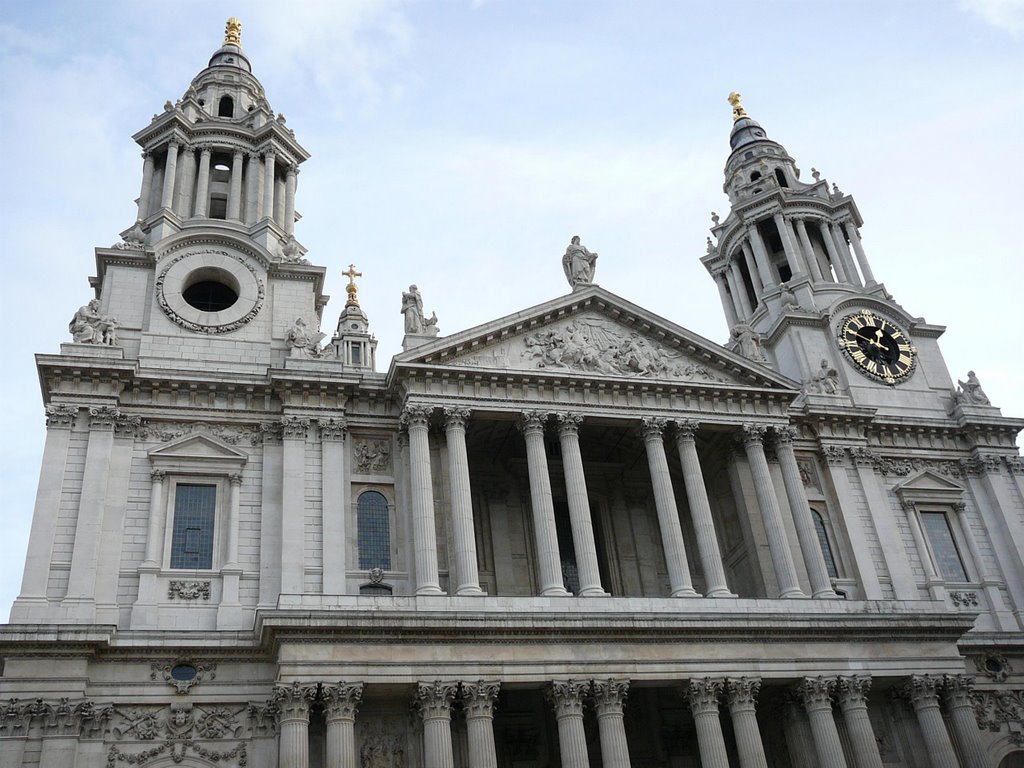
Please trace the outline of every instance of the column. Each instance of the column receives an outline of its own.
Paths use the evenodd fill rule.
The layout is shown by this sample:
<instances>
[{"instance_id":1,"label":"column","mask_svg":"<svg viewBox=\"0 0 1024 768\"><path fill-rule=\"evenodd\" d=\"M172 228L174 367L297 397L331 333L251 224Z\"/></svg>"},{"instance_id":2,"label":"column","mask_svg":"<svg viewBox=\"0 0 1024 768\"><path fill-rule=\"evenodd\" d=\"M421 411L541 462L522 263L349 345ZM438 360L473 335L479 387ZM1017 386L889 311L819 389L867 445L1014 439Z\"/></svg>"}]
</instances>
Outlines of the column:
<instances>
[{"instance_id":1,"label":"column","mask_svg":"<svg viewBox=\"0 0 1024 768\"><path fill-rule=\"evenodd\" d=\"M762 284L766 289L775 286L776 282L766 248L755 223L747 229L757 268Z\"/></svg>"},{"instance_id":2,"label":"column","mask_svg":"<svg viewBox=\"0 0 1024 768\"><path fill-rule=\"evenodd\" d=\"M800 589L788 543L786 534L763 448L763 443L766 427L755 424L745 424L743 428L745 450L752 472L756 494L764 525L781 598L793 598L806 596Z\"/></svg>"},{"instance_id":3,"label":"column","mask_svg":"<svg viewBox=\"0 0 1024 768\"><path fill-rule=\"evenodd\" d=\"M788 224L783 214L779 211L772 215L782 242L786 258L793 276L807 272L806 268L803 267L800 255L795 247Z\"/></svg>"},{"instance_id":4,"label":"column","mask_svg":"<svg viewBox=\"0 0 1024 768\"><path fill-rule=\"evenodd\" d=\"M743 278L738 260L733 259L729 264L732 277L733 296L738 296L740 306L739 309L746 320L752 315L753 311Z\"/></svg>"},{"instance_id":5,"label":"column","mask_svg":"<svg viewBox=\"0 0 1024 768\"><path fill-rule=\"evenodd\" d=\"M243 151L236 149L233 154L233 158L229 189L228 202L227 219L236 221L241 219L241 199L243 167Z\"/></svg>"},{"instance_id":6,"label":"column","mask_svg":"<svg viewBox=\"0 0 1024 768\"><path fill-rule=\"evenodd\" d=\"M764 290L764 286L760 276L752 249L749 241L744 240L741 244L747 269L755 289L755 295L760 296Z\"/></svg>"},{"instance_id":7,"label":"column","mask_svg":"<svg viewBox=\"0 0 1024 768\"><path fill-rule=\"evenodd\" d=\"M843 283L848 281L842 258L835 239L835 234L831 223L827 221L821 221L819 224L822 236L831 265L835 273L836 282Z\"/></svg>"},{"instance_id":8,"label":"column","mask_svg":"<svg viewBox=\"0 0 1024 768\"><path fill-rule=\"evenodd\" d=\"M723 681L705 677L703 680L691 680L684 692L684 697L687 701L694 717L702 768L729 768L729 764L719 717L719 699L723 686Z\"/></svg>"},{"instance_id":9,"label":"column","mask_svg":"<svg viewBox=\"0 0 1024 768\"><path fill-rule=\"evenodd\" d=\"M267 151L264 155L264 186L262 218L273 218L274 211L275 167L275 154L271 151Z\"/></svg>"},{"instance_id":10,"label":"column","mask_svg":"<svg viewBox=\"0 0 1024 768\"><path fill-rule=\"evenodd\" d=\"M950 718L955 739L963 762L966 768L986 768L989 764L984 746L981 740L971 696L975 678L968 675L945 675L943 682L943 697Z\"/></svg>"},{"instance_id":11,"label":"column","mask_svg":"<svg viewBox=\"0 0 1024 768\"><path fill-rule=\"evenodd\" d=\"M201 147L198 175L196 186L196 195L194 211L194 216L204 218L208 216L211 151L210 147Z\"/></svg>"},{"instance_id":12,"label":"column","mask_svg":"<svg viewBox=\"0 0 1024 768\"><path fill-rule=\"evenodd\" d=\"M347 447L346 443L347 423L344 418L320 419L319 428L321 443L323 510L323 551L330 554L324 557L322 588L324 594L345 594L347 590L346 578L347 560L346 556L347 550L346 532L349 515L350 486L346 464Z\"/></svg>"},{"instance_id":13,"label":"column","mask_svg":"<svg viewBox=\"0 0 1024 768\"><path fill-rule=\"evenodd\" d=\"M467 408L453 407L444 409L450 485L451 511L454 541L454 578L449 578L455 595L484 595L479 583L478 564L466 441L466 424L471 412Z\"/></svg>"},{"instance_id":14,"label":"column","mask_svg":"<svg viewBox=\"0 0 1024 768\"><path fill-rule=\"evenodd\" d=\"M284 227L286 234L293 234L295 225L295 197L297 181L298 168L293 165L288 168L286 173L285 190Z\"/></svg>"},{"instance_id":15,"label":"column","mask_svg":"<svg viewBox=\"0 0 1024 768\"><path fill-rule=\"evenodd\" d=\"M767 768L767 763L756 715L756 700L762 682L758 679L742 677L737 679L731 678L727 680L725 686L741 768Z\"/></svg>"},{"instance_id":16,"label":"column","mask_svg":"<svg viewBox=\"0 0 1024 768\"><path fill-rule=\"evenodd\" d=\"M474 683L462 683L459 696L464 709L467 725L468 747L468 764L474 768L498 768L493 728L493 719L495 702L501 685L497 681L486 682L481 680Z\"/></svg>"},{"instance_id":17,"label":"column","mask_svg":"<svg viewBox=\"0 0 1024 768\"><path fill-rule=\"evenodd\" d=\"M413 534L416 589L416 595L439 595L444 594L439 585L435 517L429 443L429 421L433 408L429 406L410 404L402 412L401 420L408 430L410 446L410 488L413 519Z\"/></svg>"},{"instance_id":18,"label":"column","mask_svg":"<svg viewBox=\"0 0 1024 768\"><path fill-rule=\"evenodd\" d=\"M726 314L726 318L730 329L737 324L738 319L733 299L728 290L725 269L713 272L713 278L718 288L723 308Z\"/></svg>"},{"instance_id":19,"label":"column","mask_svg":"<svg viewBox=\"0 0 1024 768\"><path fill-rule=\"evenodd\" d=\"M308 419L286 416L282 420L283 454L281 551L281 594L301 594L304 590L305 519L306 513L305 487L306 443L309 423Z\"/></svg>"},{"instance_id":20,"label":"column","mask_svg":"<svg viewBox=\"0 0 1024 768\"><path fill-rule=\"evenodd\" d=\"M340 682L335 685L322 685L321 690L321 699L323 703L326 728L326 757L325 768L360 768L356 748L354 732L354 723L357 710L360 703L363 689L363 683L348 684L344 682Z\"/></svg>"},{"instance_id":21,"label":"column","mask_svg":"<svg viewBox=\"0 0 1024 768\"><path fill-rule=\"evenodd\" d=\"M579 426L584 418L578 414L560 413L557 417L568 505L579 578L580 597L607 596L601 584L590 506L579 442Z\"/></svg>"},{"instance_id":22,"label":"column","mask_svg":"<svg viewBox=\"0 0 1024 768\"><path fill-rule=\"evenodd\" d=\"M810 583L813 598L836 598L837 596L832 587L809 505L805 493L793 447L793 440L797 434L796 428L789 426L775 428L776 440L776 453L779 459L789 506L793 516L800 547Z\"/></svg>"},{"instance_id":23,"label":"column","mask_svg":"<svg viewBox=\"0 0 1024 768\"><path fill-rule=\"evenodd\" d=\"M147 150L142 153L144 162L141 188L138 203L138 220L143 221L149 216L150 205L150 200L154 168L154 160L152 152Z\"/></svg>"},{"instance_id":24,"label":"column","mask_svg":"<svg viewBox=\"0 0 1024 768\"><path fill-rule=\"evenodd\" d=\"M532 515L535 538L535 546L542 595L565 596L569 594L564 585L554 517L554 510L544 442L544 432L547 414L539 411L530 411L524 413L518 425L524 436L526 445Z\"/></svg>"},{"instance_id":25,"label":"column","mask_svg":"<svg viewBox=\"0 0 1024 768\"><path fill-rule=\"evenodd\" d=\"M102 529L102 520L106 499L107 480L110 474L110 460L114 439L114 425L121 413L113 406L97 406L89 409L89 437L86 452L82 485L67 594L67 598L90 602L94 599L95 576Z\"/></svg>"},{"instance_id":26,"label":"column","mask_svg":"<svg viewBox=\"0 0 1024 768\"><path fill-rule=\"evenodd\" d=\"M928 675L914 675L903 688L903 694L911 702L918 720L928 755L930 768L958 768L959 764L939 707L938 692L941 686L942 679Z\"/></svg>"},{"instance_id":27,"label":"column","mask_svg":"<svg viewBox=\"0 0 1024 768\"><path fill-rule=\"evenodd\" d=\"M695 433L699 424L694 421L676 421L676 439L681 462L684 483L705 579L707 597L736 597L728 588L712 515L695 442Z\"/></svg>"},{"instance_id":28,"label":"column","mask_svg":"<svg viewBox=\"0 0 1024 768\"><path fill-rule=\"evenodd\" d=\"M250 152L247 157L246 170L246 185L245 224L253 224L259 219L259 171L260 165L258 153Z\"/></svg>"},{"instance_id":29,"label":"column","mask_svg":"<svg viewBox=\"0 0 1024 768\"><path fill-rule=\"evenodd\" d=\"M589 690L589 683L570 680L552 682L548 691L548 696L555 710L561 759L561 768L586 768L590 767L583 720L583 698Z\"/></svg>"},{"instance_id":30,"label":"column","mask_svg":"<svg viewBox=\"0 0 1024 768\"><path fill-rule=\"evenodd\" d=\"M180 174L180 179L176 196L176 201L174 209L177 214L184 219L190 217L192 210L192 191L194 187L197 163L194 148L186 144L182 149L182 156L183 164Z\"/></svg>"},{"instance_id":31,"label":"column","mask_svg":"<svg viewBox=\"0 0 1024 768\"><path fill-rule=\"evenodd\" d=\"M802 700L808 716L817 755L819 768L847 768L846 762L832 710L831 694L834 687L834 680L818 677L814 678L806 677L796 690Z\"/></svg>"},{"instance_id":32,"label":"column","mask_svg":"<svg viewBox=\"0 0 1024 768\"><path fill-rule=\"evenodd\" d=\"M40 475L29 539L29 543L19 601L28 600L45 601L54 539L56 533L71 433L79 410L77 406L63 405L51 405L46 408L46 436ZM12 623L18 619L12 615Z\"/></svg>"},{"instance_id":33,"label":"column","mask_svg":"<svg viewBox=\"0 0 1024 768\"><path fill-rule=\"evenodd\" d=\"M666 420L658 418L645 418L643 422L643 436L649 465L667 569L669 574L672 597L699 597L698 593L693 589L687 561L681 527L662 437Z\"/></svg>"},{"instance_id":34,"label":"column","mask_svg":"<svg viewBox=\"0 0 1024 768\"><path fill-rule=\"evenodd\" d=\"M728 286L729 295L731 299L734 312L745 321L750 316L744 309L744 305L741 299L741 293L734 280L728 272L725 276L725 281Z\"/></svg>"},{"instance_id":35,"label":"column","mask_svg":"<svg viewBox=\"0 0 1024 768\"><path fill-rule=\"evenodd\" d=\"M600 743L603 768L630 768L630 760L624 723L623 710L629 687L629 680L594 680L593 685L594 704L598 721Z\"/></svg>"},{"instance_id":36,"label":"column","mask_svg":"<svg viewBox=\"0 0 1024 768\"><path fill-rule=\"evenodd\" d=\"M230 499L226 527L227 551L225 565L221 568L222 580L222 589L221 602L218 612L218 628L229 629L239 628L231 625L238 622L237 608L240 604L239 597L239 583L242 570L238 563L238 553L240 510L240 492L242 481L242 475L237 473L229 476L230 490Z\"/></svg>"},{"instance_id":37,"label":"column","mask_svg":"<svg viewBox=\"0 0 1024 768\"><path fill-rule=\"evenodd\" d=\"M867 695L872 683L870 676L839 676L837 683L836 694L850 742L855 768L883 768L877 742L867 710Z\"/></svg>"},{"instance_id":38,"label":"column","mask_svg":"<svg viewBox=\"0 0 1024 768\"><path fill-rule=\"evenodd\" d=\"M842 282L847 282L853 285L860 285L860 280L851 262L845 239L838 225L833 222L828 222L827 226L833 242L837 260L833 263L841 265L841 270L837 266L837 270L842 272Z\"/></svg>"},{"instance_id":39,"label":"column","mask_svg":"<svg viewBox=\"0 0 1024 768\"><path fill-rule=\"evenodd\" d=\"M798 238L802 246L805 258L811 272L814 282L820 282L825 280L819 263L808 234L805 223L804 218L795 218L795 226Z\"/></svg>"},{"instance_id":40,"label":"column","mask_svg":"<svg viewBox=\"0 0 1024 768\"><path fill-rule=\"evenodd\" d=\"M229 514L227 522L227 561L225 567L233 568L238 566L238 552L240 505L240 490L242 482L242 475L237 473L229 476L230 490L230 499Z\"/></svg>"},{"instance_id":41,"label":"column","mask_svg":"<svg viewBox=\"0 0 1024 768\"><path fill-rule=\"evenodd\" d=\"M439 680L432 683L419 682L418 686L416 704L423 720L424 758L424 768L454 768L454 759L451 732L451 705L457 690L457 683L444 683Z\"/></svg>"},{"instance_id":42,"label":"column","mask_svg":"<svg viewBox=\"0 0 1024 768\"><path fill-rule=\"evenodd\" d=\"M161 209L171 209L173 202L173 195L176 177L177 158L179 147L178 142L171 140L168 145L163 181L160 206Z\"/></svg>"},{"instance_id":43,"label":"column","mask_svg":"<svg viewBox=\"0 0 1024 768\"><path fill-rule=\"evenodd\" d=\"M790 689L785 695L783 709L783 721L782 725L790 760L793 768L818 768L816 750L810 730L809 723L801 698L794 689Z\"/></svg>"},{"instance_id":44,"label":"column","mask_svg":"<svg viewBox=\"0 0 1024 768\"><path fill-rule=\"evenodd\" d=\"M856 225L852 220L847 220L843 222L846 233L852 245L865 282L870 285L876 282L872 272L862 245Z\"/></svg>"},{"instance_id":45,"label":"column","mask_svg":"<svg viewBox=\"0 0 1024 768\"><path fill-rule=\"evenodd\" d=\"M309 720L309 705L317 696L317 685L303 685L297 682L288 685L278 685L273 692L278 708L279 740L279 757L278 768L309 768L308 740Z\"/></svg>"}]
</instances>

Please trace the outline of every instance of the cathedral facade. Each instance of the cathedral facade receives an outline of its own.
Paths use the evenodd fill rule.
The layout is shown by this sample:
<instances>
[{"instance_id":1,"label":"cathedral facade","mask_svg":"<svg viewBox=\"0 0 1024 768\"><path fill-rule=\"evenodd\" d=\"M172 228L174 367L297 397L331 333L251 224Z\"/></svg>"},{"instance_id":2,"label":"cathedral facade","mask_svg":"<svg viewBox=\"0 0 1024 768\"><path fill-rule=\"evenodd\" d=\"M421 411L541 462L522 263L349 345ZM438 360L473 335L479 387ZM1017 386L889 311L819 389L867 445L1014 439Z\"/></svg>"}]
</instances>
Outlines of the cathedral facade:
<instances>
[{"instance_id":1,"label":"cathedral facade","mask_svg":"<svg viewBox=\"0 0 1024 768\"><path fill-rule=\"evenodd\" d=\"M599 286L597 256L574 236L561 259L568 292L547 302L444 337L415 285L403 294L404 349L381 371L353 265L339 317L325 318L324 272L295 236L297 173L309 155L267 100L231 19L223 45L185 91L133 137L144 151L138 217L114 248L96 248L95 298L76 312L59 353L37 356L47 434L22 588L0 637L0 767L66 768L201 766L279 768L987 768L1024 767L1024 467L1014 442L1024 420L1003 417L973 372L954 385L937 343L943 329L907 312L876 278L858 235L863 220L852 198L818 176L803 182L793 158L730 96L734 114L723 186L732 208L715 222L702 260L719 292L732 337L716 344Z\"/></svg>"}]
</instances>

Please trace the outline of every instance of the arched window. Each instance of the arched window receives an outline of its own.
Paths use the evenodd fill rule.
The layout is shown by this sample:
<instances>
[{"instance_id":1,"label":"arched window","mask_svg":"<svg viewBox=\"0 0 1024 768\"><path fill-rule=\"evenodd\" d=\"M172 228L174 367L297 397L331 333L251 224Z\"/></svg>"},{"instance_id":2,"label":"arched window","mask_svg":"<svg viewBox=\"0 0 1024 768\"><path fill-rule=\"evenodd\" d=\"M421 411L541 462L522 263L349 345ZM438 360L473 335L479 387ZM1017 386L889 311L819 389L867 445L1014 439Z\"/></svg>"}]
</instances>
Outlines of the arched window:
<instances>
[{"instance_id":1,"label":"arched window","mask_svg":"<svg viewBox=\"0 0 1024 768\"><path fill-rule=\"evenodd\" d=\"M218 107L218 116L232 118L234 113L234 106L232 96L225 95L220 99Z\"/></svg>"},{"instance_id":2,"label":"arched window","mask_svg":"<svg viewBox=\"0 0 1024 768\"><path fill-rule=\"evenodd\" d=\"M832 578L838 578L839 574L823 518L817 510L811 509L820 546L828 574Z\"/></svg>"},{"instance_id":3,"label":"arched window","mask_svg":"<svg viewBox=\"0 0 1024 768\"><path fill-rule=\"evenodd\" d=\"M782 170L777 167L774 172L778 182L781 187L788 187L788 183L784 174Z\"/></svg>"},{"instance_id":4,"label":"arched window","mask_svg":"<svg viewBox=\"0 0 1024 768\"><path fill-rule=\"evenodd\" d=\"M389 511L387 499L378 491L366 491L359 496L357 503L357 532L359 569L380 568L386 570L391 570L391 554L389 528Z\"/></svg>"}]
</instances>

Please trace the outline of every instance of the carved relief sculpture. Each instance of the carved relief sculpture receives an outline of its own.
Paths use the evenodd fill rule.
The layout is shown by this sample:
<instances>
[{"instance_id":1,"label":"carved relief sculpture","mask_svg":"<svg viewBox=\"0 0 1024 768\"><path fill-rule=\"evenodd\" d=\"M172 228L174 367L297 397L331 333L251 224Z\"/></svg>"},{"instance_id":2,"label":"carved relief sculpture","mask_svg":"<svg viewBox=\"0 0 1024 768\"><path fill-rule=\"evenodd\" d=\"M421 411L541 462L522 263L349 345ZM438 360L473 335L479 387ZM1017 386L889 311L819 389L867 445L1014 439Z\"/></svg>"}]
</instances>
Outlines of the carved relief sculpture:
<instances>
[{"instance_id":1,"label":"carved relief sculpture","mask_svg":"<svg viewBox=\"0 0 1024 768\"><path fill-rule=\"evenodd\" d=\"M380 440L374 441L360 440L355 443L354 450L355 472L363 474L376 474L387 473L390 469L391 448L387 441Z\"/></svg>"},{"instance_id":2,"label":"carved relief sculpture","mask_svg":"<svg viewBox=\"0 0 1024 768\"><path fill-rule=\"evenodd\" d=\"M737 351L743 356L753 361L760 362L767 362L761 347L761 341L760 336L750 325L741 322L732 327L732 337L736 345Z\"/></svg>"}]
</instances>

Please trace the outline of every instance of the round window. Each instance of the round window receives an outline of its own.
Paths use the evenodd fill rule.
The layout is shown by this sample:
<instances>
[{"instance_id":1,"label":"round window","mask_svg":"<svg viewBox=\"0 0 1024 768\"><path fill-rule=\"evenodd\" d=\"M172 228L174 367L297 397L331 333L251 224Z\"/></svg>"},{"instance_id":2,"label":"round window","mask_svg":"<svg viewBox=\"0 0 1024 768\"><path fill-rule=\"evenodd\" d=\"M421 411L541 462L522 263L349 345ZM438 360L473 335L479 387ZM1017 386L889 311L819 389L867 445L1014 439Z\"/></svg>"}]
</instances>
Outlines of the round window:
<instances>
[{"instance_id":1,"label":"round window","mask_svg":"<svg viewBox=\"0 0 1024 768\"><path fill-rule=\"evenodd\" d=\"M1003 671L1003 665L997 658L990 657L985 660L985 668L990 673L997 674Z\"/></svg>"},{"instance_id":2,"label":"round window","mask_svg":"<svg viewBox=\"0 0 1024 768\"><path fill-rule=\"evenodd\" d=\"M231 250L212 247L198 247L189 241L174 247L188 249L166 260L158 257L158 261L166 266L158 275L155 286L157 299L161 308L174 323L193 331L212 334L226 333L237 330L254 318L261 308L266 290L256 271L251 258Z\"/></svg>"},{"instance_id":3,"label":"round window","mask_svg":"<svg viewBox=\"0 0 1024 768\"><path fill-rule=\"evenodd\" d=\"M198 673L196 668L189 664L178 664L173 666L170 672L172 678L177 681L182 682L187 682L195 679Z\"/></svg>"}]
</instances>

